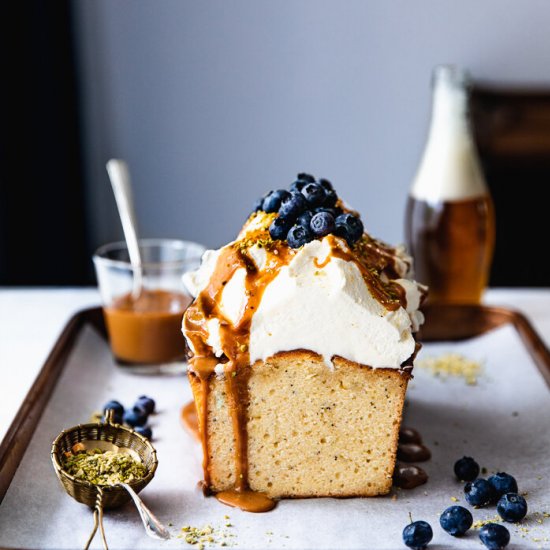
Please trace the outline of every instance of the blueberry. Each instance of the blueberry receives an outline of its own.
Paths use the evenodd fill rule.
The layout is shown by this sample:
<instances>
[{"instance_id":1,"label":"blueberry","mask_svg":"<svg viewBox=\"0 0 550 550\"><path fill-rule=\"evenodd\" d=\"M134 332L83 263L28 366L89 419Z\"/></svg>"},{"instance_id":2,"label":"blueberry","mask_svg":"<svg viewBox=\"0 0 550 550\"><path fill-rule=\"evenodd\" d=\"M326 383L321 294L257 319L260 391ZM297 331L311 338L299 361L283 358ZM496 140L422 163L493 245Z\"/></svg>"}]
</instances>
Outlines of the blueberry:
<instances>
[{"instance_id":1,"label":"blueberry","mask_svg":"<svg viewBox=\"0 0 550 550\"><path fill-rule=\"evenodd\" d=\"M326 179L320 179L319 182L319 184L323 187L326 192L333 191L334 191L333 187L330 181Z\"/></svg>"},{"instance_id":2,"label":"blueberry","mask_svg":"<svg viewBox=\"0 0 550 550\"><path fill-rule=\"evenodd\" d=\"M149 415L148 409L146 405L143 403L139 401L137 401L134 405L132 409L137 415L148 417Z\"/></svg>"},{"instance_id":3,"label":"blueberry","mask_svg":"<svg viewBox=\"0 0 550 550\"><path fill-rule=\"evenodd\" d=\"M145 414L143 409L138 408L134 407L132 410L128 410L124 413L123 418L124 423L132 427L141 426L145 425L147 420L147 415Z\"/></svg>"},{"instance_id":4,"label":"blueberry","mask_svg":"<svg viewBox=\"0 0 550 550\"><path fill-rule=\"evenodd\" d=\"M524 518L527 513L527 504L524 498L516 493L511 492L502 496L497 503L497 511L503 520L509 522L517 522Z\"/></svg>"},{"instance_id":5,"label":"blueberry","mask_svg":"<svg viewBox=\"0 0 550 550\"><path fill-rule=\"evenodd\" d=\"M433 532L431 527L426 521L415 521L406 526L403 530L402 537L403 535L403 541L405 545L415 550L419 550L424 549L431 540L433 536Z\"/></svg>"},{"instance_id":6,"label":"blueberry","mask_svg":"<svg viewBox=\"0 0 550 550\"><path fill-rule=\"evenodd\" d=\"M490 550L500 550L506 547L510 540L510 534L507 528L499 524L493 523L488 523L481 528L479 532L479 537L482 543Z\"/></svg>"},{"instance_id":7,"label":"blueberry","mask_svg":"<svg viewBox=\"0 0 550 550\"><path fill-rule=\"evenodd\" d=\"M314 209L314 213L325 212L327 212L331 214L335 219L341 214L342 214L342 209L337 207L331 207L321 206L323 207L318 207Z\"/></svg>"},{"instance_id":8,"label":"blueberry","mask_svg":"<svg viewBox=\"0 0 550 550\"><path fill-rule=\"evenodd\" d=\"M254 201L252 211L255 212L261 211L263 206L264 197L260 197Z\"/></svg>"},{"instance_id":9,"label":"blueberry","mask_svg":"<svg viewBox=\"0 0 550 550\"><path fill-rule=\"evenodd\" d=\"M321 185L316 183L309 183L305 186L304 186L301 192L310 207L321 206L324 202L326 195L325 191Z\"/></svg>"},{"instance_id":10,"label":"blueberry","mask_svg":"<svg viewBox=\"0 0 550 550\"><path fill-rule=\"evenodd\" d=\"M292 223L291 221L283 217L279 216L280 217L275 218L270 225L269 230L270 235L273 240L285 240Z\"/></svg>"},{"instance_id":11,"label":"blueberry","mask_svg":"<svg viewBox=\"0 0 550 550\"><path fill-rule=\"evenodd\" d=\"M309 210L306 210L306 211L299 215L297 219L296 218L296 223L297 225L301 225L307 228L311 227L310 226L310 223L313 216L313 212Z\"/></svg>"},{"instance_id":12,"label":"blueberry","mask_svg":"<svg viewBox=\"0 0 550 550\"><path fill-rule=\"evenodd\" d=\"M350 246L359 240L363 233L363 224L360 219L352 214L346 213L338 216L335 221L336 228L334 233L344 238L345 238Z\"/></svg>"},{"instance_id":13,"label":"blueberry","mask_svg":"<svg viewBox=\"0 0 550 550\"><path fill-rule=\"evenodd\" d=\"M315 182L315 178L311 175L307 173L300 173L297 175L297 179L303 181L310 183L314 183Z\"/></svg>"},{"instance_id":14,"label":"blueberry","mask_svg":"<svg viewBox=\"0 0 550 550\"><path fill-rule=\"evenodd\" d=\"M440 517L440 525L446 532L453 536L461 536L465 534L468 529L473 525L473 517L469 510L461 506L451 506L442 513Z\"/></svg>"},{"instance_id":15,"label":"blueberry","mask_svg":"<svg viewBox=\"0 0 550 550\"><path fill-rule=\"evenodd\" d=\"M109 409L113 410L115 414L123 415L124 411L124 407L123 406L120 402L115 400L111 400L105 404L103 408L104 410L105 411Z\"/></svg>"},{"instance_id":16,"label":"blueberry","mask_svg":"<svg viewBox=\"0 0 550 550\"><path fill-rule=\"evenodd\" d=\"M296 192L300 193L301 192L303 188L308 182L303 180L295 180L290 186L290 192Z\"/></svg>"},{"instance_id":17,"label":"blueberry","mask_svg":"<svg viewBox=\"0 0 550 550\"><path fill-rule=\"evenodd\" d=\"M457 478L462 481L472 481L476 479L479 474L480 470L479 466L475 460L470 457L464 456L455 463L454 468L454 472Z\"/></svg>"},{"instance_id":18,"label":"blueberry","mask_svg":"<svg viewBox=\"0 0 550 550\"><path fill-rule=\"evenodd\" d=\"M307 209L307 203L304 197L301 193L292 192L282 200L280 209L279 210L279 215L282 217L294 220L303 212Z\"/></svg>"},{"instance_id":19,"label":"blueberry","mask_svg":"<svg viewBox=\"0 0 550 550\"><path fill-rule=\"evenodd\" d=\"M310 227L312 232L315 237L322 237L329 234L334 230L335 226L334 217L330 213L324 212L320 212L315 214L312 218L310 223Z\"/></svg>"},{"instance_id":20,"label":"blueberry","mask_svg":"<svg viewBox=\"0 0 550 550\"><path fill-rule=\"evenodd\" d=\"M262 208L265 212L270 213L278 212L281 205L283 199L290 195L288 191L280 189L278 190L269 192L263 200Z\"/></svg>"},{"instance_id":21,"label":"blueberry","mask_svg":"<svg viewBox=\"0 0 550 550\"><path fill-rule=\"evenodd\" d=\"M325 199L323 202L323 206L330 207L334 207L337 201L338 201L338 197L335 191L333 190L328 190L330 191L325 190Z\"/></svg>"},{"instance_id":22,"label":"blueberry","mask_svg":"<svg viewBox=\"0 0 550 550\"><path fill-rule=\"evenodd\" d=\"M104 419L106 419L108 409L113 411L113 421L116 423L122 423L122 418L124 413L124 409L123 405L119 402L115 400L111 400L105 404L103 408L104 414Z\"/></svg>"},{"instance_id":23,"label":"blueberry","mask_svg":"<svg viewBox=\"0 0 550 550\"><path fill-rule=\"evenodd\" d=\"M295 225L291 227L288 233L287 238L288 245L292 248L298 248L304 245L309 242L313 239L313 235L309 229L300 225Z\"/></svg>"},{"instance_id":24,"label":"blueberry","mask_svg":"<svg viewBox=\"0 0 550 550\"><path fill-rule=\"evenodd\" d=\"M145 410L147 414L151 414L155 412L156 403L153 399L145 395L139 396L136 402L136 405L141 405Z\"/></svg>"},{"instance_id":25,"label":"blueberry","mask_svg":"<svg viewBox=\"0 0 550 550\"><path fill-rule=\"evenodd\" d=\"M514 477L504 472L498 472L488 478L489 483L492 485L495 491L495 496L497 499L501 496L507 493L518 493L518 486L516 481Z\"/></svg>"},{"instance_id":26,"label":"blueberry","mask_svg":"<svg viewBox=\"0 0 550 550\"><path fill-rule=\"evenodd\" d=\"M494 498L494 490L491 484L486 479L479 478L474 481L466 483L464 490L466 500L471 505L477 507L481 507L490 503Z\"/></svg>"},{"instance_id":27,"label":"blueberry","mask_svg":"<svg viewBox=\"0 0 550 550\"><path fill-rule=\"evenodd\" d=\"M152 429L148 426L139 426L135 427L135 432L141 435L147 439L152 439Z\"/></svg>"}]
</instances>

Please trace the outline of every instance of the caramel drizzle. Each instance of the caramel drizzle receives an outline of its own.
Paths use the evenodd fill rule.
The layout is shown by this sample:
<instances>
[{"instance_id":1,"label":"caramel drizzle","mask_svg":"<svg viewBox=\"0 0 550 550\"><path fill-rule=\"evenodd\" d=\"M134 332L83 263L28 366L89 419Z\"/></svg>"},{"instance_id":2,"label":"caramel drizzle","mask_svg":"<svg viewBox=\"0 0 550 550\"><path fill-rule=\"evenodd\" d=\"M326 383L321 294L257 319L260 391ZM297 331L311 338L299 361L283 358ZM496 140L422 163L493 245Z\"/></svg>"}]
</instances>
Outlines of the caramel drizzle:
<instances>
[{"instance_id":1,"label":"caramel drizzle","mask_svg":"<svg viewBox=\"0 0 550 550\"><path fill-rule=\"evenodd\" d=\"M327 236L331 249L330 256L354 263L359 269L373 297L389 311L394 311L402 307L406 307L405 292L401 286L391 280L384 284L380 274L385 273L390 279L390 275L397 275L395 271L395 255L388 252L384 256L373 254L373 247L369 244L371 239L365 234L361 240L357 243L351 251L342 245L342 242L332 235Z\"/></svg>"},{"instance_id":2,"label":"caramel drizzle","mask_svg":"<svg viewBox=\"0 0 550 550\"><path fill-rule=\"evenodd\" d=\"M234 433L236 482L233 491L224 491L215 495L224 503L251 511L267 511L275 505L267 496L250 491L248 483L248 440L247 436L248 382L251 372L249 349L250 330L253 315L259 306L264 290L296 252L288 247L283 241L271 241L266 226L222 249L213 274L208 284L185 313L184 322L186 336L191 341L195 354L190 360L190 376L198 376L201 384L200 406L197 411L203 454L204 484L209 491L211 482L209 458L207 416L210 381L217 364L223 364L226 388ZM334 257L353 262L357 265L372 295L388 310L397 310L403 303L405 294L402 288L391 281L385 283L381 281L380 274L385 271L389 276L395 274L394 256L389 249L374 248L374 241L365 235L361 241L367 244L350 251L338 238L328 235L331 252L321 264L315 259L315 267L322 268ZM227 322L219 308L223 290L237 270L242 268L246 270L245 287L247 300L240 319L234 324ZM208 337L207 322L215 318L220 321L220 339L224 355L217 359L206 341ZM266 247L266 265L260 272L247 253L248 246L254 244Z\"/></svg>"},{"instance_id":3,"label":"caramel drizzle","mask_svg":"<svg viewBox=\"0 0 550 550\"><path fill-rule=\"evenodd\" d=\"M281 242L271 242L266 252L266 266L261 272L257 268L240 241L222 250L213 275L209 283L185 314L184 321L186 335L192 342L196 354L190 360L190 375L199 376L201 383L201 406L199 412L199 424L203 449L203 463L206 487L210 488L210 474L207 420L209 380L218 364L223 364L226 388L233 428L235 445L235 466L236 478L234 491L224 491L216 496L225 503L242 507L250 511L264 511L273 507L275 503L263 495L250 494L248 483L247 422L246 413L248 406L248 381L251 371L249 349L249 340L252 317L260 303L264 290L278 273L281 267L289 263L288 255L295 253ZM242 268L246 270L245 283L246 303L240 317L235 324L227 322L219 308L224 287L237 270ZM212 350L206 343L208 337L207 322L213 318L220 320L220 340L224 355L217 360L214 356ZM250 242L267 241L266 232L260 230L248 238Z\"/></svg>"}]
</instances>

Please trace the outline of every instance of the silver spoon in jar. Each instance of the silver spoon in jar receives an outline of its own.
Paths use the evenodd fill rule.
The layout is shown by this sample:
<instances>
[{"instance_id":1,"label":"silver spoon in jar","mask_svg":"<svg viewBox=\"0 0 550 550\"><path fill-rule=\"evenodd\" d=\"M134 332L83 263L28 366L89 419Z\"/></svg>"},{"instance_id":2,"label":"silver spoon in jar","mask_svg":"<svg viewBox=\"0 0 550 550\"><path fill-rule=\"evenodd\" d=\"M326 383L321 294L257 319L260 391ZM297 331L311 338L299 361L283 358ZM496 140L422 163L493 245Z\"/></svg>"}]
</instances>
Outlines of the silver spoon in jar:
<instances>
[{"instance_id":1,"label":"silver spoon in jar","mask_svg":"<svg viewBox=\"0 0 550 550\"><path fill-rule=\"evenodd\" d=\"M133 203L130 174L128 167L125 161L118 159L110 159L106 165L107 170L114 194L120 219L122 224L123 230L133 274L132 294L132 298L136 299L140 296L143 284L142 263L138 239L137 225L135 211Z\"/></svg>"}]
</instances>

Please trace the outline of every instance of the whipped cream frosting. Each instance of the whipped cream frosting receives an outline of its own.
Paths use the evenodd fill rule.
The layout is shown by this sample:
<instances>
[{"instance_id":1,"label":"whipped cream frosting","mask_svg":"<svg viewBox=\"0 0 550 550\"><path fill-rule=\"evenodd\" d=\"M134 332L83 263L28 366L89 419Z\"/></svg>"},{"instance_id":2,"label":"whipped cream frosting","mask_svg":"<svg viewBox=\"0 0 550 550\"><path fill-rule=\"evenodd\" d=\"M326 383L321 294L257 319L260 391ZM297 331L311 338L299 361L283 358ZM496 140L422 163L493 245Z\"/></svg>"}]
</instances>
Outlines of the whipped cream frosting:
<instances>
[{"instance_id":1,"label":"whipped cream frosting","mask_svg":"<svg viewBox=\"0 0 550 550\"><path fill-rule=\"evenodd\" d=\"M335 246L345 252L352 254L347 243L338 237L329 236L319 240L313 240L296 251L265 288L258 306L251 319L249 345L250 365L259 360L264 360L279 352L306 349L321 355L330 367L333 356L337 356L375 368L398 368L416 351L413 334L424 320L419 307L426 288L411 279L411 259L402 248L391 249L393 270L399 277L391 280L402 288L403 305L389 310L373 295L356 262L347 259L346 254L334 254ZM238 325L247 306L246 269L242 266L234 271L221 292L217 315L206 321L206 343L217 358L223 357L221 329L222 324ZM204 290L215 273L223 250L236 244L230 242L226 247L205 252L200 269L184 275L184 282L191 294L196 297ZM247 248L247 255L260 273L269 268L268 255L264 247L254 245ZM258 228L254 219L241 232L237 240L244 239ZM391 279L383 272L380 278L387 283ZM224 371L221 362L215 369L218 374ZM188 342L194 354L193 343L188 337Z\"/></svg>"}]
</instances>

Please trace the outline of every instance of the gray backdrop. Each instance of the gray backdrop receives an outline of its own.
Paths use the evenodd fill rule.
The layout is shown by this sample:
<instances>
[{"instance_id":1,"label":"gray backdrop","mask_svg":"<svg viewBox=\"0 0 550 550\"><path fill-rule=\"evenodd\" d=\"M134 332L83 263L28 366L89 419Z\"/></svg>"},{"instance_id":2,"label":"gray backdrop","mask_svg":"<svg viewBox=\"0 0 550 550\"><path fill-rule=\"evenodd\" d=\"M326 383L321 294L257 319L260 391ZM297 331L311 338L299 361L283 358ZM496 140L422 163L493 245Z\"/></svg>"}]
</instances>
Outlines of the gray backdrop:
<instances>
[{"instance_id":1,"label":"gray backdrop","mask_svg":"<svg viewBox=\"0 0 550 550\"><path fill-rule=\"evenodd\" d=\"M403 215L407 191L422 152L429 118L431 68L441 62L454 62L469 68L475 78L491 83L550 86L550 3L543 0L388 1L312 0L279 1L245 0L96 0L75 2L82 74L87 172L90 180L89 201L93 246L118 238L121 233L104 167L106 160L114 155L128 160L133 175L137 210L143 236L181 237L216 246L234 237L255 198L268 189L289 185L297 171L308 171L332 180L341 196L362 213L368 231L392 243L403 240Z\"/></svg>"}]
</instances>

